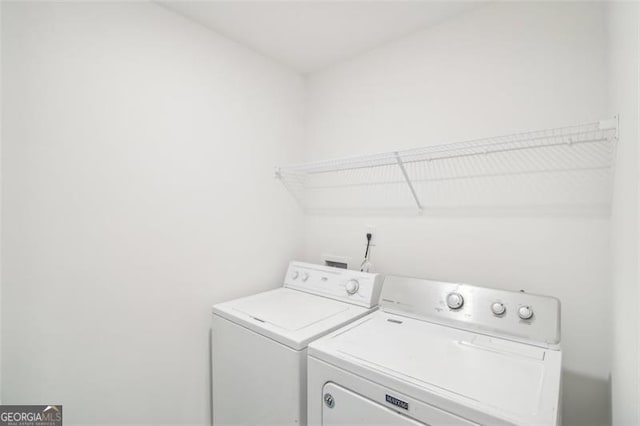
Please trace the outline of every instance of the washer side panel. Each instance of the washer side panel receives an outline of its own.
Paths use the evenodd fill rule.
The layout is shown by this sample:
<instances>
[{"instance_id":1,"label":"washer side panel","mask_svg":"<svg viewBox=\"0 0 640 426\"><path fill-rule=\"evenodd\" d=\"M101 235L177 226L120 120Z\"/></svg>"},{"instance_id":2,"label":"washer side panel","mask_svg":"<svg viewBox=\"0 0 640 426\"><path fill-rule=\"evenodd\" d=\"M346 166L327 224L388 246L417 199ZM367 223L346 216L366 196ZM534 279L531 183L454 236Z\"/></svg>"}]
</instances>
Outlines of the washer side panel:
<instances>
[{"instance_id":1,"label":"washer side panel","mask_svg":"<svg viewBox=\"0 0 640 426\"><path fill-rule=\"evenodd\" d=\"M304 373L306 360L306 350L296 351L214 314L212 326L213 418L215 426L237 424L253 424L304 425L304 410L306 403L306 377Z\"/></svg>"}]
</instances>

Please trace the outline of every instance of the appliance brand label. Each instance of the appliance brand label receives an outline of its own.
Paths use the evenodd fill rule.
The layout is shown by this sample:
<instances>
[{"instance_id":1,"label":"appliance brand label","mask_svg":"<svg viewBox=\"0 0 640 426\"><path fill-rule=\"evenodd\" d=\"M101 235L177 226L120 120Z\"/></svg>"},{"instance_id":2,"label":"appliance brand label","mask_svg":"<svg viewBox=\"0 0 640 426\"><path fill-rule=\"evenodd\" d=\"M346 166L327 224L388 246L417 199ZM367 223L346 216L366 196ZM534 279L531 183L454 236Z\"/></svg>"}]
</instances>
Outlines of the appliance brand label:
<instances>
[{"instance_id":1,"label":"appliance brand label","mask_svg":"<svg viewBox=\"0 0 640 426\"><path fill-rule=\"evenodd\" d=\"M401 408L405 410L409 410L409 406L408 402L404 401L403 401L390 395L386 394L385 396L386 402Z\"/></svg>"}]
</instances>

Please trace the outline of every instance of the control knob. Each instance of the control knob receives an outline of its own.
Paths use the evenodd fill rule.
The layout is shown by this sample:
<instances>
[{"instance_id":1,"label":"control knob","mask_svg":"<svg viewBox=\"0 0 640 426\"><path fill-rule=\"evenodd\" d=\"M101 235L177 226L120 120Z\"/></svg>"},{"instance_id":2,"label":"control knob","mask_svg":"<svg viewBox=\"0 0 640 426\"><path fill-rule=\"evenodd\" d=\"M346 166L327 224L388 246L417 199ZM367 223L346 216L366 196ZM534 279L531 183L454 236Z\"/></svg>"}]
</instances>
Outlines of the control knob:
<instances>
[{"instance_id":1,"label":"control knob","mask_svg":"<svg viewBox=\"0 0 640 426\"><path fill-rule=\"evenodd\" d=\"M504 304L500 302L494 302L491 306L492 311L495 315L499 316L503 315L506 311L506 308Z\"/></svg>"},{"instance_id":2,"label":"control knob","mask_svg":"<svg viewBox=\"0 0 640 426\"><path fill-rule=\"evenodd\" d=\"M464 300L462 295L458 293L454 292L447 294L447 296L446 301L449 308L456 310L462 307L464 303Z\"/></svg>"},{"instance_id":3,"label":"control knob","mask_svg":"<svg viewBox=\"0 0 640 426\"><path fill-rule=\"evenodd\" d=\"M520 318L524 320L528 320L532 318L533 316L533 309L529 306L524 305L526 306L520 306L518 310L518 314Z\"/></svg>"},{"instance_id":4,"label":"control knob","mask_svg":"<svg viewBox=\"0 0 640 426\"><path fill-rule=\"evenodd\" d=\"M292 277L294 280L298 278L299 276L299 272L296 270L295 269L292 273Z\"/></svg>"},{"instance_id":5,"label":"control knob","mask_svg":"<svg viewBox=\"0 0 640 426\"><path fill-rule=\"evenodd\" d=\"M346 291L348 295L351 295L356 294L359 288L359 282L354 279L350 279L346 284Z\"/></svg>"},{"instance_id":6,"label":"control knob","mask_svg":"<svg viewBox=\"0 0 640 426\"><path fill-rule=\"evenodd\" d=\"M306 282L309 278L309 273L305 272L303 272L302 277L302 281Z\"/></svg>"}]
</instances>

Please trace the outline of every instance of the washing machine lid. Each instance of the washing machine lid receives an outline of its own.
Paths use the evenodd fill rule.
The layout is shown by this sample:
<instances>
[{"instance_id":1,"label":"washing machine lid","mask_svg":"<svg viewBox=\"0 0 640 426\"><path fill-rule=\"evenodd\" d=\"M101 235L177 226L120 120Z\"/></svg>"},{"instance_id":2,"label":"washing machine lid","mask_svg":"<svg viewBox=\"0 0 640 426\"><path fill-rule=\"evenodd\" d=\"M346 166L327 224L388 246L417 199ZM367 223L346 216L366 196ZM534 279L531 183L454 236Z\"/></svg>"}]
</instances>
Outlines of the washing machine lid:
<instances>
[{"instance_id":1,"label":"washing machine lid","mask_svg":"<svg viewBox=\"0 0 640 426\"><path fill-rule=\"evenodd\" d=\"M370 309L289 288L280 288L213 306L213 313L245 327L297 350L305 349L309 342L365 315L374 309Z\"/></svg>"},{"instance_id":2,"label":"washing machine lid","mask_svg":"<svg viewBox=\"0 0 640 426\"><path fill-rule=\"evenodd\" d=\"M560 351L515 342L381 311L377 311L361 320L310 344L309 355L320 359L443 409L478 423L513 423L522 425L557 424L561 361Z\"/></svg>"}]
</instances>

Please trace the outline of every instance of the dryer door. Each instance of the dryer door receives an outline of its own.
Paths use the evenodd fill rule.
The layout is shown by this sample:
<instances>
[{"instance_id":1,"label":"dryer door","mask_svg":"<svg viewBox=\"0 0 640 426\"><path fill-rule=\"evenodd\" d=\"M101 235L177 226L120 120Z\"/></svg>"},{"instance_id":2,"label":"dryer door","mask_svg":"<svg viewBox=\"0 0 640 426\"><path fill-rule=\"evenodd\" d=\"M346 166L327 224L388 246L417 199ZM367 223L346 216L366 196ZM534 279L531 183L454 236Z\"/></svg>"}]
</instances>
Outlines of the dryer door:
<instances>
[{"instance_id":1,"label":"dryer door","mask_svg":"<svg viewBox=\"0 0 640 426\"><path fill-rule=\"evenodd\" d=\"M322 425L342 426L349 425L387 425L410 426L424 426L427 424L418 422L406 416L333 383L329 383L324 386L323 394L324 400L322 412Z\"/></svg>"}]
</instances>

